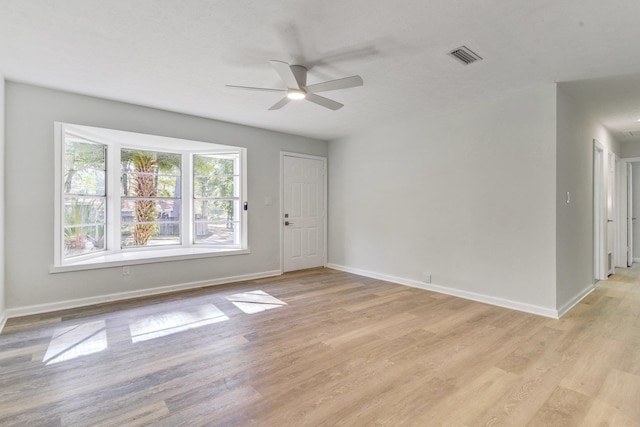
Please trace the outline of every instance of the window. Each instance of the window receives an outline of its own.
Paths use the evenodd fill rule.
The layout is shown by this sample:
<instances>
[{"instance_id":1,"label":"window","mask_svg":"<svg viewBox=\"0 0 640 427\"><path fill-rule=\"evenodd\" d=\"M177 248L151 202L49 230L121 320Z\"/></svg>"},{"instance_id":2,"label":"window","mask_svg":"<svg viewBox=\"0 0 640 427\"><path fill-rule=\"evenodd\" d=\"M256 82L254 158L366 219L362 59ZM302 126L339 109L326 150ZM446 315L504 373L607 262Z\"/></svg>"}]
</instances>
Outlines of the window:
<instances>
[{"instance_id":1,"label":"window","mask_svg":"<svg viewBox=\"0 0 640 427\"><path fill-rule=\"evenodd\" d=\"M94 265L98 267L115 262L120 264L165 257L211 256L247 250L247 214L244 208L246 150L242 148L60 123L56 125L56 151L58 159L56 193L56 260L54 267Z\"/></svg>"},{"instance_id":2,"label":"window","mask_svg":"<svg viewBox=\"0 0 640 427\"><path fill-rule=\"evenodd\" d=\"M180 210L181 206L180 189L181 184L180 175L182 160L182 156L174 153L157 152L127 149L122 149L120 157L121 161L121 192L120 197L121 227L121 248L130 247L140 247L162 245L180 244Z\"/></svg>"},{"instance_id":3,"label":"window","mask_svg":"<svg viewBox=\"0 0 640 427\"><path fill-rule=\"evenodd\" d=\"M240 160L237 153L194 155L193 160L194 183L193 206L195 229L194 241L198 243L212 242L218 244L238 244L240 237L239 232L240 228L237 214L240 210L239 183L239 166Z\"/></svg>"},{"instance_id":4,"label":"window","mask_svg":"<svg viewBox=\"0 0 640 427\"><path fill-rule=\"evenodd\" d=\"M65 258L70 258L92 252L104 250L105 246L104 235L105 231L106 191L106 146L70 134L65 140L64 161L64 180L62 184L64 197L63 204L64 213L63 217L64 253Z\"/></svg>"}]
</instances>

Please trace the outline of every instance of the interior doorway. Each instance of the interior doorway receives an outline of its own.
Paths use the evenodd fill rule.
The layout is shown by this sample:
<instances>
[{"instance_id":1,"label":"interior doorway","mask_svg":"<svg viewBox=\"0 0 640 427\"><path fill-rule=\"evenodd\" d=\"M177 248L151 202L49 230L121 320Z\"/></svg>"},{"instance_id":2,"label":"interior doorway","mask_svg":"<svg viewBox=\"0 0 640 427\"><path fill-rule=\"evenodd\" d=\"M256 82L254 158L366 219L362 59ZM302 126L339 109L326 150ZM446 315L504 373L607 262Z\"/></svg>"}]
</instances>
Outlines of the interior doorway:
<instances>
[{"instance_id":1,"label":"interior doorway","mask_svg":"<svg viewBox=\"0 0 640 427\"><path fill-rule=\"evenodd\" d=\"M616 236L617 238L616 228L617 222L615 216L616 173L616 167L615 154L612 152L608 152L606 165L607 169L606 184L606 266L606 276L615 274Z\"/></svg>"},{"instance_id":2,"label":"interior doorway","mask_svg":"<svg viewBox=\"0 0 640 427\"><path fill-rule=\"evenodd\" d=\"M630 158L625 159L629 165L630 171L628 178L630 183L629 187L629 205L630 211L629 215L630 221L630 244L631 260L634 262L640 262L640 233L640 227L637 220L640 213L640 157Z\"/></svg>"},{"instance_id":3,"label":"interior doorway","mask_svg":"<svg viewBox=\"0 0 640 427\"><path fill-rule=\"evenodd\" d=\"M596 140L594 140L593 153L593 215L594 237L594 282L601 280L606 280L607 275L606 260L606 197L604 157L604 146Z\"/></svg>"},{"instance_id":4,"label":"interior doorway","mask_svg":"<svg viewBox=\"0 0 640 427\"><path fill-rule=\"evenodd\" d=\"M281 224L282 230L282 270L285 272L325 266L326 256L326 158L292 153L281 153L282 182L281 186L282 198Z\"/></svg>"},{"instance_id":5,"label":"interior doorway","mask_svg":"<svg viewBox=\"0 0 640 427\"><path fill-rule=\"evenodd\" d=\"M631 244L632 240L631 233L632 226L631 221L631 204L632 200L630 175L631 171L630 164L624 159L615 156L615 172L616 176L615 191L615 231L616 235L615 258L615 267L627 268L631 266L632 262L632 249Z\"/></svg>"}]
</instances>

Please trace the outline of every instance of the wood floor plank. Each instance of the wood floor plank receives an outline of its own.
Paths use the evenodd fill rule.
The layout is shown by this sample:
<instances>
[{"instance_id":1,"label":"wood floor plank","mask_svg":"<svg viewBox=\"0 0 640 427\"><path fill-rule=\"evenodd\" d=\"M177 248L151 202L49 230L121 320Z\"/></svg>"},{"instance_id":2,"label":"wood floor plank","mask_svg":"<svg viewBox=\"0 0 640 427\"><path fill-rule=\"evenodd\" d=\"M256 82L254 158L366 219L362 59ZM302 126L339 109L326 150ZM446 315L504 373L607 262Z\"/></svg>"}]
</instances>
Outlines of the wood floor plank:
<instances>
[{"instance_id":1,"label":"wood floor plank","mask_svg":"<svg viewBox=\"0 0 640 427\"><path fill-rule=\"evenodd\" d=\"M558 386L545 403L536 413L533 418L527 425L532 427L535 426L556 426L558 427L581 426L584 419L592 403L593 399L580 393Z\"/></svg>"},{"instance_id":2,"label":"wood floor plank","mask_svg":"<svg viewBox=\"0 0 640 427\"><path fill-rule=\"evenodd\" d=\"M604 384L597 398L621 410L620 411L635 420L640 420L640 376L621 371L617 369L611 369L605 380Z\"/></svg>"},{"instance_id":3,"label":"wood floor plank","mask_svg":"<svg viewBox=\"0 0 640 427\"><path fill-rule=\"evenodd\" d=\"M462 426L470 424L478 420L487 409L492 406L494 401L505 393L518 379L517 375L509 373L497 368L490 368L480 372L476 377L467 382L461 390L433 407L429 413L424 413L417 416L410 421L422 425L458 425Z\"/></svg>"},{"instance_id":4,"label":"wood floor plank","mask_svg":"<svg viewBox=\"0 0 640 427\"><path fill-rule=\"evenodd\" d=\"M592 403L586 415L582 421L581 427L640 427L640 419L628 416L615 407L604 402L595 399Z\"/></svg>"},{"instance_id":5,"label":"wood floor plank","mask_svg":"<svg viewBox=\"0 0 640 427\"><path fill-rule=\"evenodd\" d=\"M551 343L557 340L562 334L558 331L544 326L540 331L533 335L525 342L506 357L496 363L496 366L508 372L521 374L527 367L540 357L540 355L549 349Z\"/></svg>"},{"instance_id":6,"label":"wood floor plank","mask_svg":"<svg viewBox=\"0 0 640 427\"><path fill-rule=\"evenodd\" d=\"M97 427L114 427L126 425L129 426L139 426L150 425L169 414L169 410L164 401L160 401L142 407L133 409L118 415L111 414L106 420L96 422L94 425ZM82 419L79 420L69 419L63 416L62 421L63 424L70 425L78 424L82 423Z\"/></svg>"},{"instance_id":7,"label":"wood floor plank","mask_svg":"<svg viewBox=\"0 0 640 427\"><path fill-rule=\"evenodd\" d=\"M562 356L555 352L551 351L541 355L540 359L531 365L523 372L519 376L518 380L501 396L494 399L491 406L479 417L477 425L490 426L525 426L550 397L557 385L558 377L561 377L562 373L571 364L567 360L563 360Z\"/></svg>"},{"instance_id":8,"label":"wood floor plank","mask_svg":"<svg viewBox=\"0 0 640 427\"><path fill-rule=\"evenodd\" d=\"M0 335L0 426L158 425L257 426L512 426L537 425L640 426L640 266L620 270L601 284L560 321L328 269L314 269L267 278L12 319ZM287 304L249 315L226 298L259 290ZM179 324L196 312L205 317L189 326ZM137 333L150 339L133 342L133 324ZM206 315L220 317L208 323Z\"/></svg>"},{"instance_id":9,"label":"wood floor plank","mask_svg":"<svg viewBox=\"0 0 640 427\"><path fill-rule=\"evenodd\" d=\"M615 340L600 337L596 337L579 357L575 361L566 373L563 379L560 383L561 386L592 397L597 397L610 370L617 365L622 347L622 343Z\"/></svg>"}]
</instances>

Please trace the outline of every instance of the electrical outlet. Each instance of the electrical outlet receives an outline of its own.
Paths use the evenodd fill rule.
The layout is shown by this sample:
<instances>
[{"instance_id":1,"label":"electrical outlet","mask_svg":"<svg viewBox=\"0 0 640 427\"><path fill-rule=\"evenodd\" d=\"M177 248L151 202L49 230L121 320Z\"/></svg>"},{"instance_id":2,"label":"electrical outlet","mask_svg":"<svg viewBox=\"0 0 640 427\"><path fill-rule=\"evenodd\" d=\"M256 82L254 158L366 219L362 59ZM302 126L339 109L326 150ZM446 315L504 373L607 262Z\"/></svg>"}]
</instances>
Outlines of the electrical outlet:
<instances>
[{"instance_id":1,"label":"electrical outlet","mask_svg":"<svg viewBox=\"0 0 640 427\"><path fill-rule=\"evenodd\" d=\"M431 274L429 273L423 273L423 281L426 283L431 283Z\"/></svg>"},{"instance_id":2,"label":"electrical outlet","mask_svg":"<svg viewBox=\"0 0 640 427\"><path fill-rule=\"evenodd\" d=\"M130 273L130 267L128 266L123 266L122 271L122 275L124 276L128 276Z\"/></svg>"}]
</instances>

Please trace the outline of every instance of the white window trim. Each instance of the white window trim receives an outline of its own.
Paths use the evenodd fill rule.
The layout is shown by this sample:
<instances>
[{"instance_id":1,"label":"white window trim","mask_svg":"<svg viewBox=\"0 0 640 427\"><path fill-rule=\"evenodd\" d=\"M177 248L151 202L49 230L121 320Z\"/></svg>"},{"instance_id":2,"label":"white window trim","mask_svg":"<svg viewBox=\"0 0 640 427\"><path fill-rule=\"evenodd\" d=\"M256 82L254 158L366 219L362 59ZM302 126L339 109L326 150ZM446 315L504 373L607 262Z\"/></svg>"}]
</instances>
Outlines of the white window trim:
<instances>
[{"instance_id":1,"label":"white window trim","mask_svg":"<svg viewBox=\"0 0 640 427\"><path fill-rule=\"evenodd\" d=\"M213 148L211 143L193 141L121 131L54 122L55 179L54 192L55 201L54 222L54 263L49 268L49 273L55 273L84 270L212 257L249 254L248 239L248 216L242 205L247 201L247 187L246 148L216 144ZM107 142L110 148L107 157L108 164L119 165L122 147L187 154L200 154L234 152L240 152L240 224L242 231L240 245L230 247L214 246L193 243L193 221L181 221L181 245L149 248L133 248L121 250L117 233L106 233L107 250L80 256L65 260L63 254L62 227L63 207L62 186L64 171L63 147L65 132L70 130L88 139L103 143ZM192 178L181 180L181 218L192 218ZM120 209L107 209L106 225L108 230L120 230ZM180 175L192 177L192 155L185 155ZM112 173L108 175L107 188L120 188L119 174ZM114 198L118 197L114 191L107 190L107 206L116 206ZM115 142L109 135L115 135L136 139L125 143ZM176 146L189 149L176 150Z\"/></svg>"},{"instance_id":2,"label":"white window trim","mask_svg":"<svg viewBox=\"0 0 640 427\"><path fill-rule=\"evenodd\" d=\"M58 273L87 270L156 263L194 259L227 256L250 254L250 249L236 249L202 248L191 247L189 248L180 248L151 250L135 252L124 252L108 254L63 265L52 265L48 268L50 273Z\"/></svg>"}]
</instances>

